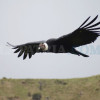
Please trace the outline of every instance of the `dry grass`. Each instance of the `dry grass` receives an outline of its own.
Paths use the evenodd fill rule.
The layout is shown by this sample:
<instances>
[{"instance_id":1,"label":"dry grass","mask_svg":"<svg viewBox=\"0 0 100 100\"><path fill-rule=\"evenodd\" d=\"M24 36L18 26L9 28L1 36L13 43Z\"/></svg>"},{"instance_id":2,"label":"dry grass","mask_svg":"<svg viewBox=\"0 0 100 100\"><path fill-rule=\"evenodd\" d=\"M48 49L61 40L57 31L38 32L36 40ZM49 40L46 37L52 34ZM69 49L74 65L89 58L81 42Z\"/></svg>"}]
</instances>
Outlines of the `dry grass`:
<instances>
[{"instance_id":1,"label":"dry grass","mask_svg":"<svg viewBox=\"0 0 100 100\"><path fill-rule=\"evenodd\" d=\"M73 79L1 79L0 82L0 100L32 100L32 95L36 93L40 93L42 95L42 99L40 100L100 100L100 75L96 76L90 77L87 78Z\"/></svg>"}]
</instances>

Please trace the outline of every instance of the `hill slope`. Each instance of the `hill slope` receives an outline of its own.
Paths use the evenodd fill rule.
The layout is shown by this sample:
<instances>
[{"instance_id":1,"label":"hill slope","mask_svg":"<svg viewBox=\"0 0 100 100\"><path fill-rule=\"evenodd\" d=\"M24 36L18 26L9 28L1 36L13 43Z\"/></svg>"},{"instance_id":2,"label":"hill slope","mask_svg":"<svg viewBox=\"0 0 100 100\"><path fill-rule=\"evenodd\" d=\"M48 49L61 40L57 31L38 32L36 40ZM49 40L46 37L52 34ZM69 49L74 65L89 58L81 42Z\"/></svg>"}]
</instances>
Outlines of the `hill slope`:
<instances>
[{"instance_id":1,"label":"hill slope","mask_svg":"<svg viewBox=\"0 0 100 100\"><path fill-rule=\"evenodd\" d=\"M34 99L34 95L36 96L41 95L41 100L100 100L100 75L91 77L86 78L70 79L5 79L5 78L0 80L0 100L36 100Z\"/></svg>"}]
</instances>

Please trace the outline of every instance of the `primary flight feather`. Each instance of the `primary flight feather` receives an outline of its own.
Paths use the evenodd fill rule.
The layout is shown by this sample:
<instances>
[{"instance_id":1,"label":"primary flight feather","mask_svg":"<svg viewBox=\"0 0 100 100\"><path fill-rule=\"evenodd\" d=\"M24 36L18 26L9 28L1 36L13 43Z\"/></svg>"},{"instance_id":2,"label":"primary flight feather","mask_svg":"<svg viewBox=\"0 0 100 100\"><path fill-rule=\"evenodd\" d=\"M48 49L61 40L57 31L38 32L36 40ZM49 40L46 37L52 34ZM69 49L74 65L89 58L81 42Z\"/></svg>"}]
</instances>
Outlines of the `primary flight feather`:
<instances>
[{"instance_id":1,"label":"primary flight feather","mask_svg":"<svg viewBox=\"0 0 100 100\"><path fill-rule=\"evenodd\" d=\"M80 27L71 33L60 37L58 38L49 39L46 41L41 41L28 43L20 45L14 46L9 43L8 44L14 48L12 49L16 49L17 50L13 53L17 53L19 52L18 56L19 58L22 54L23 55L23 59L25 59L27 56L28 55L30 59L35 53L45 52L50 53L70 53L83 56L85 57L89 57L89 56L80 52L75 49L77 47L84 45L89 44L93 42L97 39L98 36L100 36L100 31L98 31L100 28L100 27L96 27L100 24L100 22L98 22L94 24L93 24L98 17L98 14L93 20L88 23L86 22L91 18L89 17L84 21Z\"/></svg>"}]
</instances>

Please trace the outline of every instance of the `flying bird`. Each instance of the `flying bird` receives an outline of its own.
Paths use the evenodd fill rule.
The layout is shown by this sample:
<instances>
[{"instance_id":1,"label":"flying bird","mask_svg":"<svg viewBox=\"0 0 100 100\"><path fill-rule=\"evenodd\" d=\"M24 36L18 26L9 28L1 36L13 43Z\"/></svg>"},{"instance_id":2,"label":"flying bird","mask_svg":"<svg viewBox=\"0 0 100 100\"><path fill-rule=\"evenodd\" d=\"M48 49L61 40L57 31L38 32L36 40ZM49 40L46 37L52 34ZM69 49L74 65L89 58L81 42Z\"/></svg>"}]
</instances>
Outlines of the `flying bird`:
<instances>
[{"instance_id":1,"label":"flying bird","mask_svg":"<svg viewBox=\"0 0 100 100\"><path fill-rule=\"evenodd\" d=\"M80 55L84 57L90 57L87 55L82 53L75 49L77 47L92 43L93 42L97 39L98 36L100 36L100 31L98 31L100 28L100 27L95 27L98 26L100 23L100 22L98 22L94 24L93 24L98 17L98 15L88 23L86 22L91 18L89 17L83 22L81 26L74 31L69 34L67 34L58 38L54 38L46 40L47 41L42 41L32 42L20 45L15 45L17 46L11 45L9 42L8 44L14 48L12 49L16 49L14 53L18 53L19 51L18 57L22 56L23 54L23 59L27 59L26 58L28 55L30 59L32 56L33 55L36 53L44 53L42 52L51 53L69 53L74 54L80 56Z\"/></svg>"}]
</instances>

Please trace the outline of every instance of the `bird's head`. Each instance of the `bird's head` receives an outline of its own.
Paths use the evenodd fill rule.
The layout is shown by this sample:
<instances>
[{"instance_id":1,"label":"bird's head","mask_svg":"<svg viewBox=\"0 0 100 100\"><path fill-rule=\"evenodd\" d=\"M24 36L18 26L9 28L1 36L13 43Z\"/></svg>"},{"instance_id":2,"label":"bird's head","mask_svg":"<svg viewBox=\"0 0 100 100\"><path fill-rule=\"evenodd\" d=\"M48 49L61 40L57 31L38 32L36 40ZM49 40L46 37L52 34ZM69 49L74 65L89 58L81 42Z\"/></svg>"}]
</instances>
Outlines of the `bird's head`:
<instances>
[{"instance_id":1,"label":"bird's head","mask_svg":"<svg viewBox=\"0 0 100 100\"><path fill-rule=\"evenodd\" d=\"M44 51L47 51L48 49L48 44L46 43L40 43L38 49L38 50L42 51L40 50Z\"/></svg>"}]
</instances>

